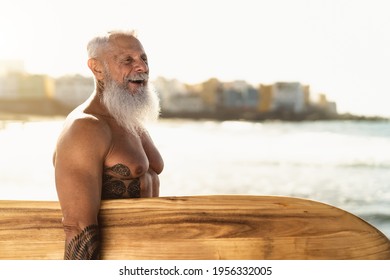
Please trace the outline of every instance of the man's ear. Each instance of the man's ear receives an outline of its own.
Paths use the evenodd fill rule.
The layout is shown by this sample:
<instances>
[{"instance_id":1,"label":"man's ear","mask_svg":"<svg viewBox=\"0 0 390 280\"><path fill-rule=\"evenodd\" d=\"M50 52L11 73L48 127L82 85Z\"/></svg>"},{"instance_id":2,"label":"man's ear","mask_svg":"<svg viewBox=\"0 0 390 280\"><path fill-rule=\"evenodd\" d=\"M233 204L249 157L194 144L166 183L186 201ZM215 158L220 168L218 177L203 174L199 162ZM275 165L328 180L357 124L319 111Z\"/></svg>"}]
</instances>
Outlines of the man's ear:
<instances>
[{"instance_id":1,"label":"man's ear","mask_svg":"<svg viewBox=\"0 0 390 280\"><path fill-rule=\"evenodd\" d=\"M88 61L88 67L90 68L97 80L103 80L104 78L104 71L103 64L98 60L94 58L90 58Z\"/></svg>"}]
</instances>

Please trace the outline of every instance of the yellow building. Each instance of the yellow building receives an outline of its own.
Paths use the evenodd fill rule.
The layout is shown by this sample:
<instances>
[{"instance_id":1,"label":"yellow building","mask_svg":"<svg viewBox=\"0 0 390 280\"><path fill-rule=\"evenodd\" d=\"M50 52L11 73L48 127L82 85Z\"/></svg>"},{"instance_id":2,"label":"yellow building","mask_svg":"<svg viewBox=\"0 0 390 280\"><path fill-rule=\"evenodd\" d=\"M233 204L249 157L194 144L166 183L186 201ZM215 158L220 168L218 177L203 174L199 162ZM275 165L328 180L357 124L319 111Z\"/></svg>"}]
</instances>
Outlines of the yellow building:
<instances>
[{"instance_id":1,"label":"yellow building","mask_svg":"<svg viewBox=\"0 0 390 280\"><path fill-rule=\"evenodd\" d=\"M310 105L310 86L308 85L304 85L303 87L304 99L305 107L311 106Z\"/></svg>"},{"instance_id":2,"label":"yellow building","mask_svg":"<svg viewBox=\"0 0 390 280\"><path fill-rule=\"evenodd\" d=\"M325 94L321 93L320 95L319 93L318 104L321 108L326 108L328 104L328 102L327 98Z\"/></svg>"},{"instance_id":3,"label":"yellow building","mask_svg":"<svg viewBox=\"0 0 390 280\"><path fill-rule=\"evenodd\" d=\"M259 97L260 95L258 106L258 111L262 113L265 113L271 111L272 102L273 96L273 85L268 85L260 84L259 91Z\"/></svg>"},{"instance_id":4,"label":"yellow building","mask_svg":"<svg viewBox=\"0 0 390 280\"><path fill-rule=\"evenodd\" d=\"M322 93L323 94L319 94L318 103L318 107L320 108L326 112L333 115L337 114L337 107L336 102L330 101L328 100L326 95Z\"/></svg>"},{"instance_id":5,"label":"yellow building","mask_svg":"<svg viewBox=\"0 0 390 280\"><path fill-rule=\"evenodd\" d=\"M206 107L210 109L215 109L219 103L220 96L222 93L222 86L219 80L215 78L212 78L207 81L203 83L202 84L202 90L200 94L201 97Z\"/></svg>"}]
</instances>

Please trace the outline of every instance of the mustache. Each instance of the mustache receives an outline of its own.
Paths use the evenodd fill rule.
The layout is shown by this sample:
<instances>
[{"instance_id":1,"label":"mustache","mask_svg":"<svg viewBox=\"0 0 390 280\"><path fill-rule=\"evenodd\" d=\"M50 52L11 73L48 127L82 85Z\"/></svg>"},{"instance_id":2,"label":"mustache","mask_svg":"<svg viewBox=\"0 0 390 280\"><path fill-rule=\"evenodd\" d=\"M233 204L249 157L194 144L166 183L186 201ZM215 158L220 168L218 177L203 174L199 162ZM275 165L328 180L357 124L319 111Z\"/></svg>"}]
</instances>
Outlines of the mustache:
<instances>
[{"instance_id":1,"label":"mustache","mask_svg":"<svg viewBox=\"0 0 390 280\"><path fill-rule=\"evenodd\" d=\"M138 73L136 74L130 75L125 77L124 80L126 83L133 82L141 82L148 81L149 77L150 76L146 73Z\"/></svg>"}]
</instances>

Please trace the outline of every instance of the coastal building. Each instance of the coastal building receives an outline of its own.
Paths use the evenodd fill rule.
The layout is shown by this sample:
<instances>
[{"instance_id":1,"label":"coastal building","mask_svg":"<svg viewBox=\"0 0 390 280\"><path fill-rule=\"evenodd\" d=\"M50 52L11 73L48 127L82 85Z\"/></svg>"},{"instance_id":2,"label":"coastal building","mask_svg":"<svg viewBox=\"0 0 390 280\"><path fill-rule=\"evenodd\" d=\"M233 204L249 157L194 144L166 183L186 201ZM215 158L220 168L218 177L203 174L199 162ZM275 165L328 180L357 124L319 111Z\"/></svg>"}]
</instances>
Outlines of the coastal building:
<instances>
[{"instance_id":1,"label":"coastal building","mask_svg":"<svg viewBox=\"0 0 390 280\"><path fill-rule=\"evenodd\" d=\"M303 86L297 82L279 82L269 85L260 84L259 92L260 94L260 99L258 104L258 108L259 112L263 113L270 112L282 112L300 113L304 112L308 105L310 101L309 88L308 86Z\"/></svg>"},{"instance_id":2,"label":"coastal building","mask_svg":"<svg viewBox=\"0 0 390 280\"><path fill-rule=\"evenodd\" d=\"M262 113L266 113L271 111L272 102L273 94L273 85L270 85L260 84L258 91L260 98L259 97L258 107L257 107L259 112Z\"/></svg>"},{"instance_id":3,"label":"coastal building","mask_svg":"<svg viewBox=\"0 0 390 280\"><path fill-rule=\"evenodd\" d=\"M317 106L319 109L320 110L328 114L333 115L337 114L337 106L335 102L329 101L328 100L325 94L321 93L318 98Z\"/></svg>"},{"instance_id":4,"label":"coastal building","mask_svg":"<svg viewBox=\"0 0 390 280\"><path fill-rule=\"evenodd\" d=\"M256 111L259 102L259 98L258 91L252 86L244 81L236 81L232 82L223 84L223 88L222 95L219 106L224 109L237 110L244 110L242 111L251 110Z\"/></svg>"},{"instance_id":5,"label":"coastal building","mask_svg":"<svg viewBox=\"0 0 390 280\"><path fill-rule=\"evenodd\" d=\"M328 101L326 95L322 93L321 92L318 96L318 103L317 103L319 107L324 108L326 108L328 104Z\"/></svg>"},{"instance_id":6,"label":"coastal building","mask_svg":"<svg viewBox=\"0 0 390 280\"><path fill-rule=\"evenodd\" d=\"M15 75L17 74L7 74L9 75L4 75L0 76L0 98L3 99L14 99L19 98L19 90L21 77L19 76L22 74Z\"/></svg>"},{"instance_id":7,"label":"coastal building","mask_svg":"<svg viewBox=\"0 0 390 280\"><path fill-rule=\"evenodd\" d=\"M188 110L197 110L200 101L196 101L196 99L190 92L186 85L182 83L175 79L168 79L161 77L159 77L152 82L152 83L158 94L160 98L160 104L162 111L171 112L182 112Z\"/></svg>"},{"instance_id":8,"label":"coastal building","mask_svg":"<svg viewBox=\"0 0 390 280\"><path fill-rule=\"evenodd\" d=\"M310 93L310 86L308 85L303 85L304 102L306 108L308 108L309 107L311 103L310 98L311 98Z\"/></svg>"},{"instance_id":9,"label":"coastal building","mask_svg":"<svg viewBox=\"0 0 390 280\"><path fill-rule=\"evenodd\" d=\"M327 110L329 114L333 115L337 115L338 114L337 110L337 106L336 102L332 101L330 102L328 102Z\"/></svg>"},{"instance_id":10,"label":"coastal building","mask_svg":"<svg viewBox=\"0 0 390 280\"><path fill-rule=\"evenodd\" d=\"M82 75L76 75L72 76L64 76L56 79L55 86L55 92L53 98L58 101L62 104L68 107L73 108L77 106L86 100L91 94L94 90L94 83L93 78L81 76Z\"/></svg>"},{"instance_id":11,"label":"coastal building","mask_svg":"<svg viewBox=\"0 0 390 280\"><path fill-rule=\"evenodd\" d=\"M184 95L180 95L172 96L170 99L169 103L169 107L166 107L162 108L163 113L164 112L175 113L198 113L203 111L204 107L203 102L199 95L193 94L188 94Z\"/></svg>"},{"instance_id":12,"label":"coastal building","mask_svg":"<svg viewBox=\"0 0 390 280\"><path fill-rule=\"evenodd\" d=\"M215 78L211 78L201 84L201 88L200 95L203 101L206 110L209 111L216 111L220 105L223 92L223 85L219 80Z\"/></svg>"},{"instance_id":13,"label":"coastal building","mask_svg":"<svg viewBox=\"0 0 390 280\"><path fill-rule=\"evenodd\" d=\"M305 107L305 97L303 88L301 84L297 82L278 82L273 85L273 95L271 109L273 111L287 111L296 113L300 113L304 111Z\"/></svg>"},{"instance_id":14,"label":"coastal building","mask_svg":"<svg viewBox=\"0 0 390 280\"><path fill-rule=\"evenodd\" d=\"M0 77L0 98L7 99L29 99L50 98L53 96L54 90L54 79L46 75L30 75L25 73L19 72L10 72L5 75Z\"/></svg>"},{"instance_id":15,"label":"coastal building","mask_svg":"<svg viewBox=\"0 0 390 280\"><path fill-rule=\"evenodd\" d=\"M0 76L4 76L10 73L24 73L25 71L24 63L22 60L6 59L0 59Z\"/></svg>"}]
</instances>

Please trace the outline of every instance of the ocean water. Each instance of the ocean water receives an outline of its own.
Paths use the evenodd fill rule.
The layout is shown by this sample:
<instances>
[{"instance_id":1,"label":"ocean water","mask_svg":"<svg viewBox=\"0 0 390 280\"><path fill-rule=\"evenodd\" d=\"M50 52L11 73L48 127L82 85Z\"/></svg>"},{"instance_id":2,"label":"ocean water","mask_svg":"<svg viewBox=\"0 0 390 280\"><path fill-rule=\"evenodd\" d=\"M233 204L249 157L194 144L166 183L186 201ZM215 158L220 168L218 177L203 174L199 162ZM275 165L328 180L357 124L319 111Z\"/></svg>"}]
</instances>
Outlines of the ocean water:
<instances>
[{"instance_id":1,"label":"ocean water","mask_svg":"<svg viewBox=\"0 0 390 280\"><path fill-rule=\"evenodd\" d=\"M361 217L390 237L390 122L325 121L309 122L262 122L228 121L222 122L210 121L174 120L163 119L149 127L149 131L165 162L165 168L160 178L161 183L160 196L169 196L228 194L274 195L291 196L312 199L341 208ZM0 199L29 200L57 200L54 181L54 170L52 164L52 156L56 140L62 126L63 118L55 119L39 119L27 121L0 121Z\"/></svg>"}]
</instances>

